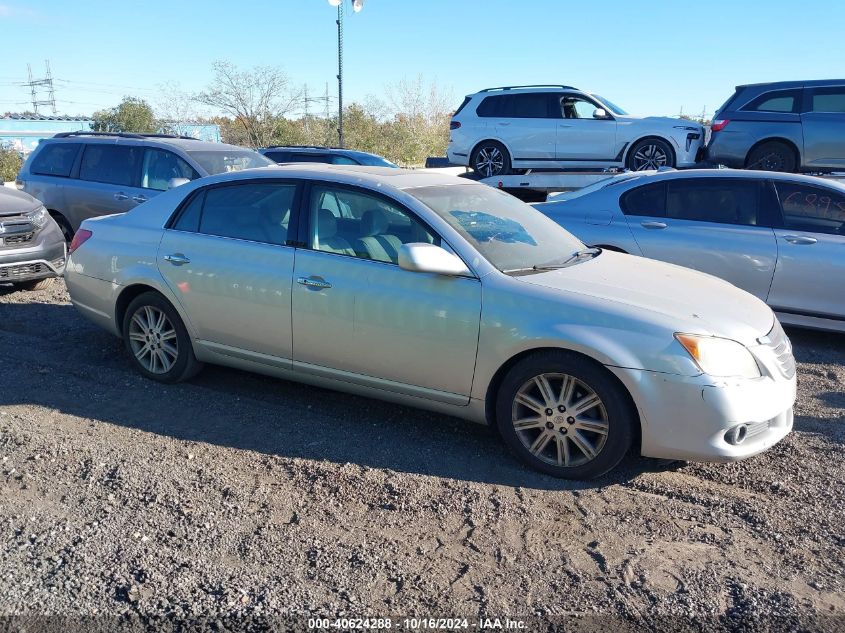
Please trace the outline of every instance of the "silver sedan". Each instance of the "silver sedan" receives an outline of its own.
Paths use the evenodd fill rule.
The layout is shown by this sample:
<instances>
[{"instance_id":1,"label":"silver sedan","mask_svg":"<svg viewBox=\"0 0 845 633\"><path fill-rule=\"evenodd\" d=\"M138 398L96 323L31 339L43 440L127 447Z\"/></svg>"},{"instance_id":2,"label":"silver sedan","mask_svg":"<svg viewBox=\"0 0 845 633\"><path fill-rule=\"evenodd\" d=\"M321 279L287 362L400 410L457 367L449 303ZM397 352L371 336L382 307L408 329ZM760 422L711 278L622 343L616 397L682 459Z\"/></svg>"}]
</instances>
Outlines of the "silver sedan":
<instances>
[{"instance_id":1,"label":"silver sedan","mask_svg":"<svg viewBox=\"0 0 845 633\"><path fill-rule=\"evenodd\" d=\"M590 479L612 469L631 448L646 456L698 460L731 460L749 457L773 445L791 430L796 384L790 345L772 311L757 298L715 278L657 262L589 248L543 215L501 191L451 176L376 168L328 166L273 167L205 178L169 191L127 213L84 221L74 239L65 278L75 307L93 321L123 339L131 361L144 376L167 383L188 379L205 363L216 363L425 408L496 426L512 451L530 466L556 476Z\"/></svg>"},{"instance_id":2,"label":"silver sedan","mask_svg":"<svg viewBox=\"0 0 845 633\"><path fill-rule=\"evenodd\" d=\"M845 185L834 180L800 175L757 171L723 170L688 170L640 176L625 174L594 185L581 196L577 193L534 206L586 243L685 266L720 277L766 301L785 324L845 332Z\"/></svg>"}]
</instances>

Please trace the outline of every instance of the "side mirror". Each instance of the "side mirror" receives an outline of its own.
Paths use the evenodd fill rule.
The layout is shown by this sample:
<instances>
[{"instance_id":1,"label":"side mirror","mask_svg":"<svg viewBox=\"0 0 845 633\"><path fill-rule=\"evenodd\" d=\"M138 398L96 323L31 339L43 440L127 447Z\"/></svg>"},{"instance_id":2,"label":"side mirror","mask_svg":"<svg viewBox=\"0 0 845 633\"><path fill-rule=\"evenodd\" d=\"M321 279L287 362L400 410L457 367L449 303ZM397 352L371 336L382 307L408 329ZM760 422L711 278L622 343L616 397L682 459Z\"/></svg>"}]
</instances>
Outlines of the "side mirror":
<instances>
[{"instance_id":1,"label":"side mirror","mask_svg":"<svg viewBox=\"0 0 845 633\"><path fill-rule=\"evenodd\" d=\"M185 178L171 178L168 182L168 189L172 189L190 182L190 180Z\"/></svg>"},{"instance_id":2,"label":"side mirror","mask_svg":"<svg viewBox=\"0 0 845 633\"><path fill-rule=\"evenodd\" d=\"M407 243L400 246L398 262L401 269L416 272L424 272L452 276L471 275L470 271L461 259L438 246L426 243Z\"/></svg>"},{"instance_id":3,"label":"side mirror","mask_svg":"<svg viewBox=\"0 0 845 633\"><path fill-rule=\"evenodd\" d=\"M603 108L598 108L594 110L593 114L593 118L596 119L607 119L608 115L605 109Z\"/></svg>"}]
</instances>

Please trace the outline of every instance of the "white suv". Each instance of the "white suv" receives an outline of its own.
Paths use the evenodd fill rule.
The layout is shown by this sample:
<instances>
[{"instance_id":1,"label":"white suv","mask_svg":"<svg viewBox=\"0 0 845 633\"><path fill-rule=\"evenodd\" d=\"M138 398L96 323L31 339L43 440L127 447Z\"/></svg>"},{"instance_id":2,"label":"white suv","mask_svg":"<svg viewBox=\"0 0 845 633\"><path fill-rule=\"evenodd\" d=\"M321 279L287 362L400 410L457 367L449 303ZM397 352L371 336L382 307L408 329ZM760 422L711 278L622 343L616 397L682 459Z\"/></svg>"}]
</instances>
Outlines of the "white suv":
<instances>
[{"instance_id":1,"label":"white suv","mask_svg":"<svg viewBox=\"0 0 845 633\"><path fill-rule=\"evenodd\" d=\"M447 155L451 163L470 166L483 177L505 175L516 169L546 169L627 167L632 170L655 169L662 167L689 167L696 163L702 151L705 133L701 124L669 117L642 117L630 115L611 102L597 95L561 85L491 87L467 97L452 117Z\"/></svg>"}]
</instances>

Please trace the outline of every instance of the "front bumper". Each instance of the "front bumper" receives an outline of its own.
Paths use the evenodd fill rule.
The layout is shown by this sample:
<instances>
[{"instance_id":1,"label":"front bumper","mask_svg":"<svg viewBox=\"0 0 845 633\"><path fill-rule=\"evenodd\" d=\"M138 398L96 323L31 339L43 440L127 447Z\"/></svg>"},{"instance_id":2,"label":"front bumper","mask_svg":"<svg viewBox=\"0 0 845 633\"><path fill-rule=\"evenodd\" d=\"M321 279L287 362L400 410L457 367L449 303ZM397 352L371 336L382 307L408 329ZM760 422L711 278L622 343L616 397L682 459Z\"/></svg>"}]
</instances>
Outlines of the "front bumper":
<instances>
[{"instance_id":1,"label":"front bumper","mask_svg":"<svg viewBox=\"0 0 845 633\"><path fill-rule=\"evenodd\" d=\"M735 461L755 455L771 447L790 432L793 422L793 406L796 396L796 377L770 376L753 379L728 379L718 382L707 376L686 377L643 370L609 368L627 385L640 413L642 433L641 454L649 457L695 461ZM746 425L747 435L741 444L731 444L725 434L738 425Z\"/></svg>"},{"instance_id":2,"label":"front bumper","mask_svg":"<svg viewBox=\"0 0 845 633\"><path fill-rule=\"evenodd\" d=\"M686 136L677 138L674 136L671 137L672 144L676 155L676 167L681 168L687 168L695 166L701 159L704 146L704 131L697 133L690 132Z\"/></svg>"},{"instance_id":3,"label":"front bumper","mask_svg":"<svg viewBox=\"0 0 845 633\"><path fill-rule=\"evenodd\" d=\"M57 225L51 222L35 235L32 240L21 244L9 245L4 244L0 249L0 283L31 281L51 277L57 277L63 274L66 262L66 243L63 235Z\"/></svg>"}]
</instances>

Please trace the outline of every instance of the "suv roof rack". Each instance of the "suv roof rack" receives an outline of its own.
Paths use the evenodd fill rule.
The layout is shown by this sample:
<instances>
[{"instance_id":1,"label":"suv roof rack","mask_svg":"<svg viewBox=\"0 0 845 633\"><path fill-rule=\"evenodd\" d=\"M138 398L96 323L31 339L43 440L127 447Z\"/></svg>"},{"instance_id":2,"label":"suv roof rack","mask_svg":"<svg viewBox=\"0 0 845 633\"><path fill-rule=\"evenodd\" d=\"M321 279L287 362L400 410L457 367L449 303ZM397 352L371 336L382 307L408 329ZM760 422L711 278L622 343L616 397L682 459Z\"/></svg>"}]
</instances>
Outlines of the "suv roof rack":
<instances>
[{"instance_id":1,"label":"suv roof rack","mask_svg":"<svg viewBox=\"0 0 845 633\"><path fill-rule=\"evenodd\" d=\"M506 86L489 88L481 90L480 92L486 92L502 90L508 90L526 88L556 88L578 90L575 87L566 85L552 84L533 84L531 85L524 85Z\"/></svg>"},{"instance_id":2,"label":"suv roof rack","mask_svg":"<svg viewBox=\"0 0 845 633\"><path fill-rule=\"evenodd\" d=\"M160 133L146 133L142 134L123 132L108 132L80 130L69 132L60 132L54 135L53 138L64 138L80 136L105 136L140 139L147 138L166 138L190 140L199 140L194 137L179 135L175 135Z\"/></svg>"}]
</instances>

